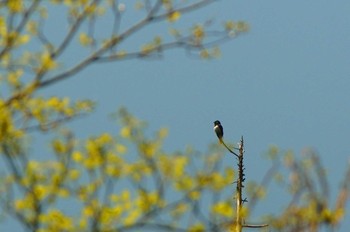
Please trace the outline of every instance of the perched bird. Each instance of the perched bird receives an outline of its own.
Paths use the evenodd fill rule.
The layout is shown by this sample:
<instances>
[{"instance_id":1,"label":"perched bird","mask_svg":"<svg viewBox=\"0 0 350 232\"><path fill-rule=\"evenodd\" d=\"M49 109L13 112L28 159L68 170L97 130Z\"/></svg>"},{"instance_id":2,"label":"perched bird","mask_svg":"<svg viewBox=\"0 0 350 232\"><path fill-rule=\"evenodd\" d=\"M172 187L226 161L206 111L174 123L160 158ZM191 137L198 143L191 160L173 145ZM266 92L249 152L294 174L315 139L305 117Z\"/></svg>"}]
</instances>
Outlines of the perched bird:
<instances>
[{"instance_id":1,"label":"perched bird","mask_svg":"<svg viewBox=\"0 0 350 232\"><path fill-rule=\"evenodd\" d=\"M221 145L222 144L227 150L228 148L228 151L237 157L239 157L239 155L237 154L224 143L223 139L224 131L223 133L223 128L219 120L215 120L217 121L214 121L214 130L216 134L219 139Z\"/></svg>"},{"instance_id":2,"label":"perched bird","mask_svg":"<svg viewBox=\"0 0 350 232\"><path fill-rule=\"evenodd\" d=\"M219 139L220 143L223 143L223 134L224 136L223 128L219 120L216 120L214 123L214 130L216 134Z\"/></svg>"}]
</instances>

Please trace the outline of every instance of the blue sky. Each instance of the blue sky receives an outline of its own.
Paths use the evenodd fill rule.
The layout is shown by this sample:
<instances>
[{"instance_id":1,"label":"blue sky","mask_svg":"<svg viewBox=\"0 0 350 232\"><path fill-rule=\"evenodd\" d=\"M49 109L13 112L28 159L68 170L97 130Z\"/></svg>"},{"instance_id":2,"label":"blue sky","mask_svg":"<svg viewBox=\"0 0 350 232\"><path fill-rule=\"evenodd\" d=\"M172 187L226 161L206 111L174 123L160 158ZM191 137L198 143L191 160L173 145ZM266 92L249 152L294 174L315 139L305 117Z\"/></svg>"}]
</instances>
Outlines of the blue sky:
<instances>
[{"instance_id":1,"label":"blue sky","mask_svg":"<svg viewBox=\"0 0 350 232\"><path fill-rule=\"evenodd\" d=\"M75 98L90 98L98 102L97 110L90 116L70 124L83 137L106 131L112 132L113 122L108 120L109 114L116 111L120 106L125 106L136 116L149 122L151 131L163 126L169 127L170 134L165 143L165 149L170 151L185 148L188 144L200 151L205 151L208 145L217 141L212 129L213 121L219 119L225 128L225 139L235 144L243 134L246 142L246 157L247 179L258 180L269 167L262 155L272 143L284 150L291 149L298 155L305 148L315 148L327 169L329 177L332 181L331 188L337 189L349 162L350 114L349 96L350 82L350 13L350 2L345 0L333 1L286 1L268 0L264 1L240 0L221 1L192 15L191 19L199 21L210 18L219 24L225 19L244 20L250 24L250 31L221 46L222 55L219 59L208 61L190 58L181 50L168 51L161 60L133 60L93 66L70 79L42 91L48 95L66 95ZM271 212L275 212L277 206L267 200L263 204L264 212L271 207ZM276 196L270 191L268 199L279 199L283 202L283 196ZM151 29L151 33L158 33L157 27ZM182 25L185 16L175 25ZM142 42L141 38L136 37L134 42ZM67 58L66 63L73 62L73 58ZM228 162L232 162L232 157L227 157Z\"/></svg>"}]
</instances>

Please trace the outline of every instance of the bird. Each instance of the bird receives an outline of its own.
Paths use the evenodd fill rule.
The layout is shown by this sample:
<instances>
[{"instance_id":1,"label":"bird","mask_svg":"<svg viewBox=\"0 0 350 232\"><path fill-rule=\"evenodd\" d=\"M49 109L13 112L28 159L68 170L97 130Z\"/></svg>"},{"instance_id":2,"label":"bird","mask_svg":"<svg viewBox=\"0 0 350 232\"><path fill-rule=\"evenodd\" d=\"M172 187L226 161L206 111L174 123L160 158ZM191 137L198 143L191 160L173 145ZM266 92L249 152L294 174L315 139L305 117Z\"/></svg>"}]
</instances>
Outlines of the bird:
<instances>
[{"instance_id":1,"label":"bird","mask_svg":"<svg viewBox=\"0 0 350 232\"><path fill-rule=\"evenodd\" d=\"M221 144L223 143L223 137L224 133L223 128L219 120L215 120L217 121L214 121L214 130Z\"/></svg>"}]
</instances>

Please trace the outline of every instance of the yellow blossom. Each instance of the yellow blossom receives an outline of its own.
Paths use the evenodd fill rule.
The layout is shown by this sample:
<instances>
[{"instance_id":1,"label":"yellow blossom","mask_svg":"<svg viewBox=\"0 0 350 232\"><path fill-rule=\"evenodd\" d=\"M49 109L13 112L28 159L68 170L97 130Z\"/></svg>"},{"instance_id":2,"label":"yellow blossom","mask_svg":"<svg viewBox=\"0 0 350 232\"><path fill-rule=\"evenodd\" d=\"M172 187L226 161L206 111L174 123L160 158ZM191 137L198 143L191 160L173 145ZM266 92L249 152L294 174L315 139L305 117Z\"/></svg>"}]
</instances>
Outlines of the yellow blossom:
<instances>
[{"instance_id":1,"label":"yellow blossom","mask_svg":"<svg viewBox=\"0 0 350 232\"><path fill-rule=\"evenodd\" d=\"M125 168L127 173L129 173L135 181L139 181L146 176L151 174L153 170L152 169L148 164L142 161L139 161L134 164L132 164L128 166Z\"/></svg>"},{"instance_id":2,"label":"yellow blossom","mask_svg":"<svg viewBox=\"0 0 350 232\"><path fill-rule=\"evenodd\" d=\"M158 134L159 138L164 139L166 136L167 138L168 133L168 129L166 128L161 128L158 132Z\"/></svg>"},{"instance_id":3,"label":"yellow blossom","mask_svg":"<svg viewBox=\"0 0 350 232\"><path fill-rule=\"evenodd\" d=\"M23 0L9 0L11 1L7 1L7 6L10 11L10 12L15 13L20 13L23 9Z\"/></svg>"},{"instance_id":4,"label":"yellow blossom","mask_svg":"<svg viewBox=\"0 0 350 232\"><path fill-rule=\"evenodd\" d=\"M189 208L190 207L186 204L184 203L181 203L177 204L175 208L171 211L171 215L174 217L178 217L184 214Z\"/></svg>"},{"instance_id":5,"label":"yellow blossom","mask_svg":"<svg viewBox=\"0 0 350 232\"><path fill-rule=\"evenodd\" d=\"M68 176L71 180L77 180L80 176L80 171L76 169L71 169L70 171L69 169Z\"/></svg>"},{"instance_id":6,"label":"yellow blossom","mask_svg":"<svg viewBox=\"0 0 350 232\"><path fill-rule=\"evenodd\" d=\"M93 43L93 39L85 33L81 33L79 36L79 42L84 46L88 46L92 44Z\"/></svg>"},{"instance_id":7,"label":"yellow blossom","mask_svg":"<svg viewBox=\"0 0 350 232\"><path fill-rule=\"evenodd\" d=\"M139 149L141 153L142 154L149 158L151 158L155 153L157 149L157 144L156 144L153 142L146 142L144 143L143 143L139 145Z\"/></svg>"},{"instance_id":8,"label":"yellow blossom","mask_svg":"<svg viewBox=\"0 0 350 232\"><path fill-rule=\"evenodd\" d=\"M65 198L69 197L70 195L70 193L68 189L64 188L60 188L58 192L57 193L60 197Z\"/></svg>"},{"instance_id":9,"label":"yellow blossom","mask_svg":"<svg viewBox=\"0 0 350 232\"><path fill-rule=\"evenodd\" d=\"M231 31L235 29L236 24L232 21L227 21L224 25L226 31Z\"/></svg>"},{"instance_id":10,"label":"yellow blossom","mask_svg":"<svg viewBox=\"0 0 350 232\"><path fill-rule=\"evenodd\" d=\"M17 87L20 85L20 81L19 80L22 75L23 75L23 71L22 69L18 69L12 72L9 72L8 77L8 79L7 79L9 83L13 86Z\"/></svg>"},{"instance_id":11,"label":"yellow blossom","mask_svg":"<svg viewBox=\"0 0 350 232\"><path fill-rule=\"evenodd\" d=\"M38 31L38 23L34 21L29 21L26 27L27 31L31 34L33 35L37 35Z\"/></svg>"},{"instance_id":12,"label":"yellow blossom","mask_svg":"<svg viewBox=\"0 0 350 232\"><path fill-rule=\"evenodd\" d=\"M205 226L204 225L200 223L196 223L196 224L189 226L191 227L187 230L190 232L202 232L206 231L205 228Z\"/></svg>"},{"instance_id":13,"label":"yellow blossom","mask_svg":"<svg viewBox=\"0 0 350 232\"><path fill-rule=\"evenodd\" d=\"M335 209L335 210L332 215L331 222L334 224L339 223L339 221L340 221L344 218L345 212L344 208L339 208Z\"/></svg>"},{"instance_id":14,"label":"yellow blossom","mask_svg":"<svg viewBox=\"0 0 350 232\"><path fill-rule=\"evenodd\" d=\"M28 162L27 165L27 170L29 173L35 171L35 170L39 170L40 168L40 163L34 160L32 160Z\"/></svg>"},{"instance_id":15,"label":"yellow blossom","mask_svg":"<svg viewBox=\"0 0 350 232\"><path fill-rule=\"evenodd\" d=\"M84 206L83 213L84 217L92 217L94 214L94 209L90 206L86 206L85 208Z\"/></svg>"},{"instance_id":16,"label":"yellow blossom","mask_svg":"<svg viewBox=\"0 0 350 232\"><path fill-rule=\"evenodd\" d=\"M192 33L196 40L202 40L204 38L205 34L204 28L202 26L198 25L197 25L193 28Z\"/></svg>"},{"instance_id":17,"label":"yellow blossom","mask_svg":"<svg viewBox=\"0 0 350 232\"><path fill-rule=\"evenodd\" d=\"M5 67L10 65L11 61L11 57L12 57L11 53L6 53L1 57L0 62L0 64L4 66ZM1 39L1 33L0 34L0 46L2 42ZM0 30L1 32L1 27L0 26Z\"/></svg>"},{"instance_id":18,"label":"yellow blossom","mask_svg":"<svg viewBox=\"0 0 350 232\"><path fill-rule=\"evenodd\" d=\"M84 162L84 166L88 169L93 169L99 167L102 163L102 157L98 155L91 155L85 159Z\"/></svg>"},{"instance_id":19,"label":"yellow blossom","mask_svg":"<svg viewBox=\"0 0 350 232\"><path fill-rule=\"evenodd\" d=\"M177 190L184 191L190 190L193 186L193 179L192 181L191 177L187 176L182 176L182 177L178 179L175 183L175 187Z\"/></svg>"},{"instance_id":20,"label":"yellow blossom","mask_svg":"<svg viewBox=\"0 0 350 232\"><path fill-rule=\"evenodd\" d=\"M126 153L127 149L127 147L121 144L117 144L116 147L116 149L117 153L122 154Z\"/></svg>"},{"instance_id":21,"label":"yellow blossom","mask_svg":"<svg viewBox=\"0 0 350 232\"><path fill-rule=\"evenodd\" d=\"M47 217L48 218L47 223L48 224L47 227L48 228L52 231L66 231L72 229L73 226L72 219L66 216L61 212L60 211L55 209L48 212Z\"/></svg>"},{"instance_id":22,"label":"yellow blossom","mask_svg":"<svg viewBox=\"0 0 350 232\"><path fill-rule=\"evenodd\" d=\"M110 176L115 177L119 177L121 174L121 168L110 165L109 164L106 168L105 172Z\"/></svg>"},{"instance_id":23,"label":"yellow blossom","mask_svg":"<svg viewBox=\"0 0 350 232\"><path fill-rule=\"evenodd\" d=\"M52 58L50 54L51 53L45 52L41 55L40 59L41 61L41 67L40 69L44 71L51 70L57 67L57 63Z\"/></svg>"},{"instance_id":24,"label":"yellow blossom","mask_svg":"<svg viewBox=\"0 0 350 232\"><path fill-rule=\"evenodd\" d=\"M131 136L131 128L127 126L126 126L122 128L120 132L120 135L124 138L130 138Z\"/></svg>"},{"instance_id":25,"label":"yellow blossom","mask_svg":"<svg viewBox=\"0 0 350 232\"><path fill-rule=\"evenodd\" d=\"M212 178L212 181L211 186L215 191L219 191L223 189L226 185L225 179L224 178L220 173L216 172L215 172L211 174Z\"/></svg>"},{"instance_id":26,"label":"yellow blossom","mask_svg":"<svg viewBox=\"0 0 350 232\"><path fill-rule=\"evenodd\" d=\"M96 4L90 4L92 5L88 5L85 9L85 13L88 14L94 14L92 13L96 12L97 8Z\"/></svg>"},{"instance_id":27,"label":"yellow blossom","mask_svg":"<svg viewBox=\"0 0 350 232\"><path fill-rule=\"evenodd\" d=\"M102 224L107 224L111 223L116 219L120 217L123 211L121 206L118 206L114 207L103 207L101 210L100 215L100 219Z\"/></svg>"},{"instance_id":28,"label":"yellow blossom","mask_svg":"<svg viewBox=\"0 0 350 232\"><path fill-rule=\"evenodd\" d=\"M88 226L88 222L86 218L81 218L79 221L79 227L82 229L86 230L87 226Z\"/></svg>"},{"instance_id":29,"label":"yellow blossom","mask_svg":"<svg viewBox=\"0 0 350 232\"><path fill-rule=\"evenodd\" d=\"M129 201L130 199L130 192L127 190L123 190L120 196L120 199L125 202L125 201Z\"/></svg>"},{"instance_id":30,"label":"yellow blossom","mask_svg":"<svg viewBox=\"0 0 350 232\"><path fill-rule=\"evenodd\" d=\"M57 154L62 154L66 152L67 152L67 146L60 140L56 139L52 141L52 146L54 150Z\"/></svg>"},{"instance_id":31,"label":"yellow blossom","mask_svg":"<svg viewBox=\"0 0 350 232\"><path fill-rule=\"evenodd\" d=\"M77 195L78 197L81 201L85 201L88 197L88 191L86 186L81 186L78 190Z\"/></svg>"},{"instance_id":32,"label":"yellow blossom","mask_svg":"<svg viewBox=\"0 0 350 232\"><path fill-rule=\"evenodd\" d=\"M215 214L229 218L233 217L234 213L233 205L232 204L234 203L230 203L226 201L224 202L219 202L213 205L212 208L213 213L215 213Z\"/></svg>"},{"instance_id":33,"label":"yellow blossom","mask_svg":"<svg viewBox=\"0 0 350 232\"><path fill-rule=\"evenodd\" d=\"M59 98L57 97L51 97L46 103L48 107L57 108L58 108L58 109L62 107L61 104L61 102Z\"/></svg>"},{"instance_id":34,"label":"yellow blossom","mask_svg":"<svg viewBox=\"0 0 350 232\"><path fill-rule=\"evenodd\" d=\"M5 139L7 134L10 132L10 128L12 127L12 121L8 112L4 113L6 114L0 116L0 132L1 130L0 137L0 141L4 140Z\"/></svg>"},{"instance_id":35,"label":"yellow blossom","mask_svg":"<svg viewBox=\"0 0 350 232\"><path fill-rule=\"evenodd\" d=\"M204 49L200 51L200 54L201 58L206 59L210 58L210 54L208 50L206 49Z\"/></svg>"},{"instance_id":36,"label":"yellow blossom","mask_svg":"<svg viewBox=\"0 0 350 232\"><path fill-rule=\"evenodd\" d=\"M72 158L73 160L78 163L82 161L83 160L83 156L81 152L77 151L75 151L74 153L73 151Z\"/></svg>"},{"instance_id":37,"label":"yellow blossom","mask_svg":"<svg viewBox=\"0 0 350 232\"><path fill-rule=\"evenodd\" d=\"M113 139L111 135L107 133L103 133L97 140L97 143L102 144L100 145L112 142Z\"/></svg>"},{"instance_id":38,"label":"yellow blossom","mask_svg":"<svg viewBox=\"0 0 350 232\"><path fill-rule=\"evenodd\" d=\"M152 192L148 193L144 191L139 191L139 196L136 200L136 206L139 208L144 212L150 210L153 206L161 207L164 205L164 201L160 199L160 197L157 192Z\"/></svg>"},{"instance_id":39,"label":"yellow blossom","mask_svg":"<svg viewBox=\"0 0 350 232\"><path fill-rule=\"evenodd\" d=\"M0 32L4 29L6 28L6 21L4 17L0 16Z\"/></svg>"},{"instance_id":40,"label":"yellow blossom","mask_svg":"<svg viewBox=\"0 0 350 232\"><path fill-rule=\"evenodd\" d=\"M238 21L237 23L237 27L236 27L239 32L245 32L249 30L249 25L246 23L242 21Z\"/></svg>"},{"instance_id":41,"label":"yellow blossom","mask_svg":"<svg viewBox=\"0 0 350 232\"><path fill-rule=\"evenodd\" d=\"M141 49L141 51L140 51L142 55L146 56L150 54L151 53L156 51L157 48L158 50L159 45L157 45L153 43L147 43L149 44L144 44Z\"/></svg>"},{"instance_id":42,"label":"yellow blossom","mask_svg":"<svg viewBox=\"0 0 350 232\"><path fill-rule=\"evenodd\" d=\"M101 145L98 142L98 140L90 139L86 142L85 148L86 147L87 152L87 156L84 160L84 166L89 169L97 168L98 167L103 163L104 159L103 154L100 152L103 152L102 149Z\"/></svg>"},{"instance_id":43,"label":"yellow blossom","mask_svg":"<svg viewBox=\"0 0 350 232\"><path fill-rule=\"evenodd\" d=\"M184 170L188 162L188 158L184 156L176 156L174 159L173 163L173 167L174 175L177 177L179 177L183 175L184 174Z\"/></svg>"},{"instance_id":44,"label":"yellow blossom","mask_svg":"<svg viewBox=\"0 0 350 232\"><path fill-rule=\"evenodd\" d=\"M15 209L18 211L22 211L22 210L27 208L27 206L26 201L25 201L22 199L18 199L14 201L16 202L15 203L14 206L15 204Z\"/></svg>"},{"instance_id":45,"label":"yellow blossom","mask_svg":"<svg viewBox=\"0 0 350 232\"><path fill-rule=\"evenodd\" d=\"M127 55L127 51L125 50L119 50L116 55L118 56L118 59L122 59L123 58Z\"/></svg>"},{"instance_id":46,"label":"yellow blossom","mask_svg":"<svg viewBox=\"0 0 350 232\"><path fill-rule=\"evenodd\" d=\"M133 224L140 216L141 215L141 211L137 209L130 211L127 216L123 219L124 225L128 226L129 225Z\"/></svg>"},{"instance_id":47,"label":"yellow blossom","mask_svg":"<svg viewBox=\"0 0 350 232\"><path fill-rule=\"evenodd\" d=\"M170 22L174 22L178 20L180 18L181 14L179 11L174 11L170 13L169 13L167 17L167 20Z\"/></svg>"},{"instance_id":48,"label":"yellow blossom","mask_svg":"<svg viewBox=\"0 0 350 232\"><path fill-rule=\"evenodd\" d=\"M198 200L200 198L201 194L201 192L199 191L191 191L189 194L189 198L193 200Z\"/></svg>"},{"instance_id":49,"label":"yellow blossom","mask_svg":"<svg viewBox=\"0 0 350 232\"><path fill-rule=\"evenodd\" d=\"M113 203L117 203L119 201L120 197L119 195L115 194L111 194L109 197L110 201L115 202Z\"/></svg>"},{"instance_id":50,"label":"yellow blossom","mask_svg":"<svg viewBox=\"0 0 350 232\"><path fill-rule=\"evenodd\" d=\"M36 199L41 200L45 198L47 196L48 192L48 187L47 187L43 185L36 185L35 187L34 185L33 192L34 194Z\"/></svg>"},{"instance_id":51,"label":"yellow blossom","mask_svg":"<svg viewBox=\"0 0 350 232\"><path fill-rule=\"evenodd\" d=\"M15 200L15 209L18 211L22 211L27 209L32 210L30 209L34 209L34 202L33 195L29 193L22 199L19 199Z\"/></svg>"},{"instance_id":52,"label":"yellow blossom","mask_svg":"<svg viewBox=\"0 0 350 232\"><path fill-rule=\"evenodd\" d=\"M231 168L226 168L225 171L225 178L224 176L226 184L229 184L233 182L234 180L234 170Z\"/></svg>"}]
</instances>

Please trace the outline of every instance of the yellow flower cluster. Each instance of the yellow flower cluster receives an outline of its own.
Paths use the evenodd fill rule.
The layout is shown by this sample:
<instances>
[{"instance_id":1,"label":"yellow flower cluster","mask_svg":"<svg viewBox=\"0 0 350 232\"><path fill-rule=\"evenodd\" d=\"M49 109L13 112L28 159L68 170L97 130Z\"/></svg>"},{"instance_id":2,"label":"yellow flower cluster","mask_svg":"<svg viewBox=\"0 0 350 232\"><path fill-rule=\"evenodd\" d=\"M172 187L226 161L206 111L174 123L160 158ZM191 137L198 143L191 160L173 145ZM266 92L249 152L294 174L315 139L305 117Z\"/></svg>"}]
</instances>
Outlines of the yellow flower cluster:
<instances>
[{"instance_id":1,"label":"yellow flower cluster","mask_svg":"<svg viewBox=\"0 0 350 232\"><path fill-rule=\"evenodd\" d=\"M49 210L46 214L42 214L40 215L39 220L42 226L42 228L40 228L39 232L55 232L68 231L72 231L74 227L73 220L71 217L66 215L60 211L56 209L51 209L53 210Z\"/></svg>"},{"instance_id":2,"label":"yellow flower cluster","mask_svg":"<svg viewBox=\"0 0 350 232\"><path fill-rule=\"evenodd\" d=\"M69 131L63 131L63 138L56 138L52 140L51 146L57 157L57 161L28 161L20 180L15 177L6 179L9 184L17 183L28 192L14 201L14 209L28 221L35 221L37 206L47 202L48 209L39 214L40 231L85 231L90 229L92 221L98 224L100 230L109 231L121 226L131 226L144 220L144 215L164 211L171 221L192 213L192 201L198 201L206 195L205 190L212 192L221 191L233 182L233 171L227 168L223 173L212 169L219 160L217 154L205 156L203 164L208 168L195 172L190 167L193 150L189 149L187 153L168 154L162 150L163 139L167 136L168 130L164 128L156 132L153 138L147 137L144 133L144 123L133 117L125 111L121 111L123 126L119 135L115 137L110 134L105 133L89 138L84 141L77 141ZM30 114L43 121L48 121L45 117L50 118L49 109L68 114L67 108L74 108L68 99L54 97L49 99L36 98L30 99L26 105L16 103L16 109L22 111L27 110ZM66 214L52 204L63 198L70 198L81 203L80 215L73 217ZM216 218L228 218L233 215L232 202L216 202L211 209L211 214ZM205 224L195 222L187 227L188 231L205 231ZM165 192L170 193L171 191L187 200L177 201L166 197ZM135 190L129 189L121 190L118 186L119 181L125 186L135 186ZM176 226L175 220L172 226Z\"/></svg>"},{"instance_id":3,"label":"yellow flower cluster","mask_svg":"<svg viewBox=\"0 0 350 232\"><path fill-rule=\"evenodd\" d=\"M31 37L27 34L21 34L15 31L13 31L9 30L6 24L6 19L2 16L0 16L0 46L9 47L17 47L25 44L29 42L30 38ZM19 2L21 0L17 0L13 1L7 1L10 3L8 3L14 11L21 11L22 9L20 4L16 4L15 1Z\"/></svg>"},{"instance_id":4,"label":"yellow flower cluster","mask_svg":"<svg viewBox=\"0 0 350 232\"><path fill-rule=\"evenodd\" d=\"M7 1L7 6L10 12L15 13L20 13L23 9L23 4L24 6L23 0L10 0L12 1Z\"/></svg>"},{"instance_id":5,"label":"yellow flower cluster","mask_svg":"<svg viewBox=\"0 0 350 232\"><path fill-rule=\"evenodd\" d=\"M215 171L207 174L203 173L198 173L197 176L197 181L199 186L204 187L208 187L215 191L221 191L226 187L231 184L234 180L234 173L232 169L228 168L226 168L225 173L225 175L223 175L219 172Z\"/></svg>"},{"instance_id":6,"label":"yellow flower cluster","mask_svg":"<svg viewBox=\"0 0 350 232\"><path fill-rule=\"evenodd\" d=\"M140 190L139 191L138 197L135 200L135 204L137 208L139 208L142 212L146 212L150 210L154 207L165 207L163 206L167 203L162 199L161 199L157 192L147 192Z\"/></svg>"},{"instance_id":7,"label":"yellow flower cluster","mask_svg":"<svg viewBox=\"0 0 350 232\"><path fill-rule=\"evenodd\" d=\"M169 22L174 22L178 20L179 20L180 16L181 18L181 13L178 11L173 11L169 13L167 19Z\"/></svg>"},{"instance_id":8,"label":"yellow flower cluster","mask_svg":"<svg viewBox=\"0 0 350 232\"><path fill-rule=\"evenodd\" d=\"M233 202L227 201L221 201L212 206L212 211L214 214L228 218L232 218L234 214Z\"/></svg>"},{"instance_id":9,"label":"yellow flower cluster","mask_svg":"<svg viewBox=\"0 0 350 232\"><path fill-rule=\"evenodd\" d=\"M11 138L13 139L17 139L22 137L24 133L23 132L22 130L16 128L14 124L13 115L11 111L7 108L6 109L5 103L0 98L0 107L1 111L0 118L0 142L2 142Z\"/></svg>"},{"instance_id":10,"label":"yellow flower cluster","mask_svg":"<svg viewBox=\"0 0 350 232\"><path fill-rule=\"evenodd\" d=\"M285 212L276 218L270 218L271 222L271 226L278 229L282 229L289 226L296 226L302 224L308 225L306 224L314 225L316 228L323 223L327 225L337 225L341 220L344 216L344 209L340 208L333 210L325 206L324 202L314 199L309 201L304 205L299 206L295 205L287 208Z\"/></svg>"},{"instance_id":11,"label":"yellow flower cluster","mask_svg":"<svg viewBox=\"0 0 350 232\"><path fill-rule=\"evenodd\" d=\"M44 162L33 161L29 161L18 183L23 188L27 189L27 191L22 198L17 198L14 202L14 208L16 212L22 215L26 221L30 222L34 220L38 211L38 206L42 204L42 202L48 202L53 203L57 197L66 197L70 196L70 192L64 185L66 169L61 162L48 161ZM63 231L71 229L73 224L71 218L64 215L57 210L52 210L47 213L43 213L39 215L39 220L42 225L42 231ZM18 181L13 177L12 182Z\"/></svg>"},{"instance_id":12,"label":"yellow flower cluster","mask_svg":"<svg viewBox=\"0 0 350 232\"><path fill-rule=\"evenodd\" d=\"M145 44L141 47L141 52L140 50L141 55L145 56L150 55L150 54L155 52L160 51L162 43L162 37L158 36L155 36L153 40L153 41L150 42Z\"/></svg>"},{"instance_id":13,"label":"yellow flower cluster","mask_svg":"<svg viewBox=\"0 0 350 232\"><path fill-rule=\"evenodd\" d=\"M160 155L157 160L158 164L159 167L165 177L172 178L176 178L180 177L185 174L185 170L186 166L188 163L188 157L184 156L180 156L178 155L176 156Z\"/></svg>"},{"instance_id":14,"label":"yellow flower cluster","mask_svg":"<svg viewBox=\"0 0 350 232\"><path fill-rule=\"evenodd\" d=\"M82 44L80 45L87 46L88 46L92 44L93 43L93 39L85 33L84 32L80 34L79 37L79 42Z\"/></svg>"},{"instance_id":15,"label":"yellow flower cluster","mask_svg":"<svg viewBox=\"0 0 350 232\"><path fill-rule=\"evenodd\" d=\"M13 107L17 110L21 112L26 120L35 119L43 130L47 129L48 124L51 124L51 128L59 125L59 119L68 118L73 117L82 113L91 111L93 107L93 103L90 101L78 101L74 103L71 103L69 98L65 98L53 97L46 99L40 97L35 98L24 98L17 101L13 101Z\"/></svg>"},{"instance_id":16,"label":"yellow flower cluster","mask_svg":"<svg viewBox=\"0 0 350 232\"><path fill-rule=\"evenodd\" d=\"M205 226L201 223L196 223L192 225L191 225L188 230L190 232L204 232L206 231Z\"/></svg>"},{"instance_id":17,"label":"yellow flower cluster","mask_svg":"<svg viewBox=\"0 0 350 232\"><path fill-rule=\"evenodd\" d=\"M48 52L46 51L42 53L39 60L40 62L40 64L38 70L42 71L48 71L56 68L57 67L57 63L56 62L53 58L51 54Z\"/></svg>"}]
</instances>

